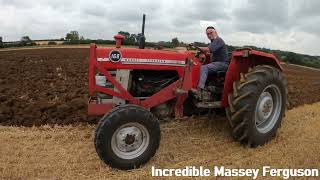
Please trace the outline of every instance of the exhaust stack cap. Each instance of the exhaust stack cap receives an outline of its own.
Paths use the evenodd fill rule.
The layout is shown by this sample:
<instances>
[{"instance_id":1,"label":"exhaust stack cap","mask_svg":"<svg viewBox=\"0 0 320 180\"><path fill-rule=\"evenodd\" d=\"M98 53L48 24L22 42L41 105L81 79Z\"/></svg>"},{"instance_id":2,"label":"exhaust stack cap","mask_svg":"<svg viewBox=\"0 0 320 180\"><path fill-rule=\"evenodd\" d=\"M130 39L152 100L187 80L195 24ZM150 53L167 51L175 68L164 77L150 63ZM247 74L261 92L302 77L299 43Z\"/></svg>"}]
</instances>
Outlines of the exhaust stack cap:
<instances>
[{"instance_id":1,"label":"exhaust stack cap","mask_svg":"<svg viewBox=\"0 0 320 180\"><path fill-rule=\"evenodd\" d=\"M123 35L119 34L118 34L114 36L114 38L116 42L116 48L120 48L123 40L124 40L125 37Z\"/></svg>"}]
</instances>

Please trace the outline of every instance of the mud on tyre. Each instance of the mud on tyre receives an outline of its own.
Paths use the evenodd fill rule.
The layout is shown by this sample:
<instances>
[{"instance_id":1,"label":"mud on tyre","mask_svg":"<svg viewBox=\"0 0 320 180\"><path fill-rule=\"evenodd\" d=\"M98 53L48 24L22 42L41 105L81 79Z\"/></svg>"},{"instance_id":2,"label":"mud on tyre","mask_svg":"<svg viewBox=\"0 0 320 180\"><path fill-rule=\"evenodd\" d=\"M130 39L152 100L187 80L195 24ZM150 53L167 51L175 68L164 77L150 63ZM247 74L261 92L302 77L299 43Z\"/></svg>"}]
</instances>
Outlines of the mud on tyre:
<instances>
[{"instance_id":1,"label":"mud on tyre","mask_svg":"<svg viewBox=\"0 0 320 180\"><path fill-rule=\"evenodd\" d=\"M130 169L137 168L146 163L150 158L154 156L159 146L160 140L160 128L158 120L152 113L139 106L127 104L115 108L109 113L102 118L96 130L95 139L95 147L100 159L104 161L107 164L114 168L123 169Z\"/></svg>"},{"instance_id":2,"label":"mud on tyre","mask_svg":"<svg viewBox=\"0 0 320 180\"><path fill-rule=\"evenodd\" d=\"M287 109L287 96L288 92L286 79L278 69L271 66L264 65L260 66L257 66L252 69L250 68L247 74L241 74L240 80L234 82L233 87L233 93L230 93L228 97L229 106L226 110L229 122L232 128L232 134L235 139L243 144L246 144L252 147L265 144L268 141L275 135L278 128L279 127Z\"/></svg>"}]
</instances>

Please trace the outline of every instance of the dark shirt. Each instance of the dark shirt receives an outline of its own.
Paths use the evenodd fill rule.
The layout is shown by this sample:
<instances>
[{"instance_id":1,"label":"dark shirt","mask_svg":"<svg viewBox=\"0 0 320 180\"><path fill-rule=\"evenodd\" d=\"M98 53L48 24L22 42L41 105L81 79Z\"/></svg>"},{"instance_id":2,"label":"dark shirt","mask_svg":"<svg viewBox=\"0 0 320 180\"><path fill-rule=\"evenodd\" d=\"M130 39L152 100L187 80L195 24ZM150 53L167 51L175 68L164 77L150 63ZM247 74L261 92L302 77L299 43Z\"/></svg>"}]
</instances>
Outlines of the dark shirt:
<instances>
[{"instance_id":1,"label":"dark shirt","mask_svg":"<svg viewBox=\"0 0 320 180\"><path fill-rule=\"evenodd\" d=\"M212 52L212 62L218 62L216 61L223 62L227 62L228 60L228 56L227 47L224 41L219 37L215 38L217 39L212 40L208 47L210 51L211 54Z\"/></svg>"}]
</instances>

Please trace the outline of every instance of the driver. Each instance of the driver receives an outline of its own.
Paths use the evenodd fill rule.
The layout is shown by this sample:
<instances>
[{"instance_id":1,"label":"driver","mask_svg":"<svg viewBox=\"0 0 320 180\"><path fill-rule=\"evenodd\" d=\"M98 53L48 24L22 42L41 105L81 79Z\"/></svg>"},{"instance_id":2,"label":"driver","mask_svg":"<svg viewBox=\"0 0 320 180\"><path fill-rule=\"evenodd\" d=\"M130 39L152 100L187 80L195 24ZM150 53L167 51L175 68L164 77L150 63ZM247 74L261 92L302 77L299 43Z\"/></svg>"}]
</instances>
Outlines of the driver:
<instances>
[{"instance_id":1,"label":"driver","mask_svg":"<svg viewBox=\"0 0 320 180\"><path fill-rule=\"evenodd\" d=\"M201 65L200 74L200 79L198 84L197 89L193 88L191 90L194 94L200 97L205 86L208 74L218 71L226 71L228 67L228 56L227 47L225 43L222 38L219 37L214 27L210 26L206 28L206 34L208 38L211 42L208 47L202 47L201 50L205 52L210 52L212 55L212 62L208 64L204 65Z\"/></svg>"}]
</instances>

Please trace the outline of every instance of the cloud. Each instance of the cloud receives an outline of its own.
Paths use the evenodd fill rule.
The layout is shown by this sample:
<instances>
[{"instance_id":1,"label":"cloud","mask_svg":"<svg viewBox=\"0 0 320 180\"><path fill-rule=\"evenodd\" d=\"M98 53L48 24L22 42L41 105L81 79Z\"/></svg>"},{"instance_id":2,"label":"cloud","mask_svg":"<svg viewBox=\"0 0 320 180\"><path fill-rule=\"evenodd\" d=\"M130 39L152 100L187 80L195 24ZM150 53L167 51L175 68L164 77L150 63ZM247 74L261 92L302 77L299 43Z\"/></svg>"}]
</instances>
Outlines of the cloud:
<instances>
[{"instance_id":1,"label":"cloud","mask_svg":"<svg viewBox=\"0 0 320 180\"><path fill-rule=\"evenodd\" d=\"M89 1L81 0L43 0L39 1L35 0L24 1L20 0L0 0L1 9L0 14L0 35L6 41L18 40L24 35L28 35L33 39L62 38L68 32L72 30L78 30L80 34L87 38L98 39L112 39L113 35L122 30L138 34L141 30L142 13L147 14L145 32L148 41L158 41L163 40L168 41L175 37L185 42L192 42L197 41L208 42L204 33L205 26L214 25L221 36L228 44L241 45L254 45L267 48L288 50L320 55L320 49L314 46L320 39L320 10L320 1L314 0L303 1L293 0L284 0L280 1L272 0L267 1L245 0L227 0L223 1L213 0L178 0L174 1L166 0L159 1L139 0L132 1L126 0L111 0L107 2L102 0L93 0Z\"/></svg>"},{"instance_id":2,"label":"cloud","mask_svg":"<svg viewBox=\"0 0 320 180\"><path fill-rule=\"evenodd\" d=\"M320 21L320 10L319 12L320 5L320 1L314 0L309 0L307 1L299 1L296 3L292 3L291 6L292 10L291 11L291 18L294 25L295 30L300 31L301 31L316 35L316 36L320 36L320 25L319 27Z\"/></svg>"},{"instance_id":3,"label":"cloud","mask_svg":"<svg viewBox=\"0 0 320 180\"><path fill-rule=\"evenodd\" d=\"M289 12L288 7L288 1L286 0L279 1L275 0L261 1L252 0L248 0L247 3L239 7L235 8L233 13L235 26L237 30L250 32L255 33L271 32L275 32L283 30L290 26Z\"/></svg>"}]
</instances>

